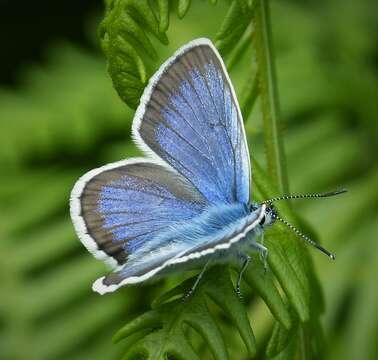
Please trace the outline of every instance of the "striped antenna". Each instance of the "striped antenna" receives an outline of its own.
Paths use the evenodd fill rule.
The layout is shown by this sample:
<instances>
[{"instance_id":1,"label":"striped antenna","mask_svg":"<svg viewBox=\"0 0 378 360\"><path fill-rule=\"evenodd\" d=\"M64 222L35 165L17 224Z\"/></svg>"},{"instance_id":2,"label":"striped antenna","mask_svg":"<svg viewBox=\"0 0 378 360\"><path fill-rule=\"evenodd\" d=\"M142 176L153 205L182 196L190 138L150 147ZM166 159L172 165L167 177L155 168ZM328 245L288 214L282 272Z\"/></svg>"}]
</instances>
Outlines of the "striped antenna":
<instances>
[{"instance_id":1,"label":"striped antenna","mask_svg":"<svg viewBox=\"0 0 378 360\"><path fill-rule=\"evenodd\" d=\"M276 214L272 214L273 218L278 220L294 231L294 233L322 252L327 255L327 256L333 260L335 260L335 256L327 250L305 235L295 227L294 226L283 219Z\"/></svg>"},{"instance_id":2,"label":"striped antenna","mask_svg":"<svg viewBox=\"0 0 378 360\"><path fill-rule=\"evenodd\" d=\"M347 192L347 189L341 189L335 191L323 193L310 194L306 194L288 195L274 198L263 201L262 203L269 204L270 204L276 201L292 199L296 199L315 198L322 198L329 197L341 194Z\"/></svg>"}]
</instances>

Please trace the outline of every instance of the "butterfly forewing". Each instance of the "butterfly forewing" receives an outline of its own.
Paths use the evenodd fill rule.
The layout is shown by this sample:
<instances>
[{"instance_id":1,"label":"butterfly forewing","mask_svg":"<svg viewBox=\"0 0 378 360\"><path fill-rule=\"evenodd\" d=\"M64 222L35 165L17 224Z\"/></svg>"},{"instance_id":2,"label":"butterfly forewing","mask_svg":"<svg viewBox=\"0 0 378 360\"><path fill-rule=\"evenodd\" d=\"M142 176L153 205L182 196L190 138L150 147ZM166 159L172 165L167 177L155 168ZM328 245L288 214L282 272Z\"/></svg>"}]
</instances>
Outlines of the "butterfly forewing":
<instances>
[{"instance_id":1,"label":"butterfly forewing","mask_svg":"<svg viewBox=\"0 0 378 360\"><path fill-rule=\"evenodd\" d=\"M233 89L219 54L207 39L192 42L183 48L153 77L139 108L133 129L135 136L144 149L144 143L157 155L189 180L211 204L219 203L248 202L250 194L250 170L249 157L241 115Z\"/></svg>"}]
</instances>

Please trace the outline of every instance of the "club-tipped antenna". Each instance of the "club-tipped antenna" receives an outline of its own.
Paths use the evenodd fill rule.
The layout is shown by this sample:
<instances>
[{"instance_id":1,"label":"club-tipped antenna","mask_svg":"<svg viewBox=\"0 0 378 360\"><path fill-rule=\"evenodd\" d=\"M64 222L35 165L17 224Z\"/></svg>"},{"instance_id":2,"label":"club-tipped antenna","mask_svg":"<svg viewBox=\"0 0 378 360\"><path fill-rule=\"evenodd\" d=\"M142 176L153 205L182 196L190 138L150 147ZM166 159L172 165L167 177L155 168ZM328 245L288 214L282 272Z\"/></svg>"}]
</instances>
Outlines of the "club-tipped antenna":
<instances>
[{"instance_id":1,"label":"club-tipped antenna","mask_svg":"<svg viewBox=\"0 0 378 360\"><path fill-rule=\"evenodd\" d=\"M347 192L347 189L342 189L334 191L322 193L308 194L300 194L288 195L277 197L263 201L263 203L267 204L272 203L276 201L292 199L296 199L315 198L322 198L334 196Z\"/></svg>"},{"instance_id":2,"label":"club-tipped antenna","mask_svg":"<svg viewBox=\"0 0 378 360\"><path fill-rule=\"evenodd\" d=\"M278 220L294 231L294 233L300 237L305 240L314 247L316 248L325 254L330 258L335 261L335 256L327 250L311 239L305 235L299 230L291 224L277 215L278 214L273 214L273 218Z\"/></svg>"}]
</instances>

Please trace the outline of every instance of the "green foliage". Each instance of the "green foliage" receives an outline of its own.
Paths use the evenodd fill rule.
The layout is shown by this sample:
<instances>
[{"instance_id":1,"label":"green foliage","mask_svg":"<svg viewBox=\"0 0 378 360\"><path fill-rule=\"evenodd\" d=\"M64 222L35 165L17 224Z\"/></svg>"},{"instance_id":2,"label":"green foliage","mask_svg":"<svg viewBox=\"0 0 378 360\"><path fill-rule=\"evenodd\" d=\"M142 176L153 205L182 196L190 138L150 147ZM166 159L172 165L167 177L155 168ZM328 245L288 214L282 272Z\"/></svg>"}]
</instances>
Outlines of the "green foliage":
<instances>
[{"instance_id":1,"label":"green foliage","mask_svg":"<svg viewBox=\"0 0 378 360\"><path fill-rule=\"evenodd\" d=\"M0 134L0 160L3 166L15 167L48 154L52 157L61 152L71 153L79 151L85 151L93 147L101 133L106 127L125 132L124 118L127 113L119 100L111 94L112 90L107 78L103 75L94 77L92 73L100 73L105 65L101 61L67 45L63 45L52 51L53 55L50 60L50 66L45 68L35 67L30 71L23 73L23 86L22 91L16 92L8 90L2 90L0 99L1 113ZM95 101L102 98L100 105Z\"/></svg>"},{"instance_id":2,"label":"green foliage","mask_svg":"<svg viewBox=\"0 0 378 360\"><path fill-rule=\"evenodd\" d=\"M136 155L137 151L128 136L132 115L117 97L104 73L105 65L99 57L64 44L48 49L46 65L32 67L21 73L22 81L18 89L0 89L0 162L2 166L0 194L0 266L1 270L0 325L0 359L114 359L132 356L131 351L165 351L178 358L165 335L179 336L181 347L188 351L188 343L201 359L214 358L209 348L216 348L218 358L246 359L255 352L258 359L272 357L276 359L311 358L313 353L325 359L376 359L376 304L378 299L376 246L378 189L378 171L375 158L377 151L377 70L374 61L377 49L374 34L374 1L366 2L333 0L314 4L282 1L272 3L271 19L287 158L288 174L291 192L309 192L345 186L351 191L341 199L294 203L299 220L286 205L279 210L336 253L337 261L332 262L312 250L317 280L307 251L302 243L277 225L265 236L269 251L269 269L266 275L257 257L247 273L243 285L246 303L234 312L216 302L213 291L223 291L229 307L233 302L230 282L237 269L209 272L192 299L183 305L174 298L194 281L189 280L165 295L149 311L151 301L160 293L176 287L183 279L174 277L154 285L121 289L113 294L101 297L91 292L90 283L106 269L86 252L76 238L68 217L68 196L74 181L85 171L106 162ZM263 116L260 79L255 77L257 65L252 47L257 42L255 30L249 25L240 30L231 17L245 23L236 14L259 15L255 2L232 2L228 8L220 0L215 7L205 2L194 2L181 22L173 15L169 20L168 2L159 1L159 33L167 32L170 42L166 48L154 40L150 40L160 60L148 60L146 77L183 42L198 35L211 36L224 55L240 100L253 157L254 198L260 199L281 193L276 177L262 170L269 167L264 155L265 133ZM130 321L119 334L125 336L116 346L111 344L110 335L126 321ZM322 284L326 306L325 310L318 283ZM150 328L143 316L155 317ZM324 327L323 331L318 320L322 312ZM181 12L189 2L181 1ZM225 281L218 285L218 274Z\"/></svg>"},{"instance_id":3,"label":"green foliage","mask_svg":"<svg viewBox=\"0 0 378 360\"><path fill-rule=\"evenodd\" d=\"M249 324L248 316L242 304L236 294L227 272L216 266L205 275L201 286L188 301L184 302L181 299L192 286L192 278L166 293L156 301L153 309L130 322L116 334L115 341L135 335L142 331L138 337L142 338L138 341L134 338L129 343L128 349L124 359L133 359L137 355L143 355L151 359L163 359L167 357L173 357L181 360L200 359L188 340L184 330L184 324L199 333L210 349L215 359L220 360L228 359L227 348L219 329L210 311L206 300L209 298L221 308L230 318L238 330L250 355L255 355L256 351L255 339ZM177 295L181 297L177 300L166 301Z\"/></svg>"},{"instance_id":4,"label":"green foliage","mask_svg":"<svg viewBox=\"0 0 378 360\"><path fill-rule=\"evenodd\" d=\"M283 140L280 129L278 96L277 91L275 67L274 63L275 59L273 51L270 17L270 10L267 1L256 1L257 5L256 14L254 18L254 26L255 32L254 36L258 75L263 117L265 146L268 172L278 189L282 193L288 193L288 188Z\"/></svg>"},{"instance_id":5,"label":"green foliage","mask_svg":"<svg viewBox=\"0 0 378 360\"><path fill-rule=\"evenodd\" d=\"M99 156L98 146L108 137L120 132L125 134L125 119L128 115L121 103L113 93L108 80L103 74L104 64L97 58L73 47L63 44L49 51L49 67L34 67L23 73L23 85L18 91L2 90L0 100L0 148L0 161L2 165L0 201L1 215L0 221L1 247L0 256L2 289L0 304L0 337L1 359L51 359L82 358L79 354L83 345L95 336L102 336L91 348L94 358L102 359L102 350L107 345L110 356L114 356L120 350L109 348L109 339L101 332L111 333L119 326L114 319L122 314L125 306L132 308L136 306L138 298L126 300L120 295L113 298L101 299L93 296L88 286L96 275L100 275L105 269L86 256L81 256L81 247L73 232L68 213L68 197L74 182L82 172L83 161L95 163L88 154L93 152ZM90 355L87 350L84 358Z\"/></svg>"},{"instance_id":6,"label":"green foliage","mask_svg":"<svg viewBox=\"0 0 378 360\"><path fill-rule=\"evenodd\" d=\"M147 35L151 34L163 44L168 44L168 39L166 33L169 26L170 11L174 5L167 0L158 0L155 5L147 0L107 0L105 17L99 28L99 33L101 44L108 61L108 70L115 88L122 99L132 108L136 108L148 79L156 69L157 52ZM251 6L250 1L240 0L233 2L222 26L219 33L219 47L225 54L244 32L250 21ZM177 0L177 14L180 19L186 15L191 5L191 1L185 0ZM153 11L156 4L157 14ZM215 4L217 0L209 2Z\"/></svg>"}]
</instances>

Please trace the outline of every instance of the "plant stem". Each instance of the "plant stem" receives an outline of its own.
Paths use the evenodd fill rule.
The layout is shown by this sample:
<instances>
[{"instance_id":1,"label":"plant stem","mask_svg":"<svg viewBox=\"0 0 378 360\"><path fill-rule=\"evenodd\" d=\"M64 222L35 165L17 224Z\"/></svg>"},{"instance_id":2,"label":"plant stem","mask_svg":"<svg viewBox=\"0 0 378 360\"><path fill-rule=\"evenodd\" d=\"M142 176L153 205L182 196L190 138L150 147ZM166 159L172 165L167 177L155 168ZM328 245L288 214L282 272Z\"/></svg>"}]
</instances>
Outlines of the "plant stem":
<instances>
[{"instance_id":1,"label":"plant stem","mask_svg":"<svg viewBox=\"0 0 378 360\"><path fill-rule=\"evenodd\" d=\"M300 348L299 346L300 359L303 360L311 359L311 351L309 341L309 336L308 332L305 328L306 325L301 325L303 326L300 326L299 330Z\"/></svg>"},{"instance_id":2,"label":"plant stem","mask_svg":"<svg viewBox=\"0 0 378 360\"><path fill-rule=\"evenodd\" d=\"M285 164L285 159L284 148L279 121L279 106L278 93L276 83L276 75L273 50L272 45L272 36L268 0L255 0L257 4L254 18L255 22L255 32L254 36L256 55L258 66L258 71L264 128L264 139L267 159L268 173L277 189L282 194L288 193L288 183Z\"/></svg>"}]
</instances>

